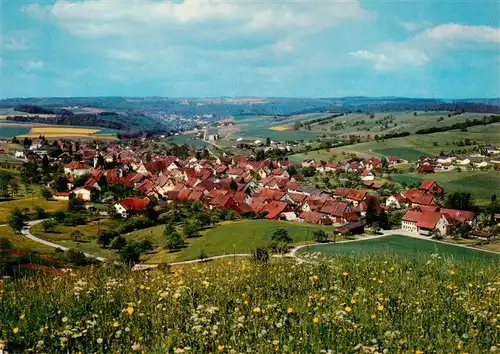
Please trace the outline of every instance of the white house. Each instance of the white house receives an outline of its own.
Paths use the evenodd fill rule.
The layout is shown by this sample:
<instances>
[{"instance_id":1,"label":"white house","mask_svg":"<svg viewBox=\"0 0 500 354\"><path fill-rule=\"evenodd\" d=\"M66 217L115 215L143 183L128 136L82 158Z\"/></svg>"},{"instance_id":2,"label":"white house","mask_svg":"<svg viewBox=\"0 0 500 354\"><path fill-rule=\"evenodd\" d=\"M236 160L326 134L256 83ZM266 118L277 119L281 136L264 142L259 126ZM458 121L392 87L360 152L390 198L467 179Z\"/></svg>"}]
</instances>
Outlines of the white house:
<instances>
[{"instance_id":1,"label":"white house","mask_svg":"<svg viewBox=\"0 0 500 354\"><path fill-rule=\"evenodd\" d=\"M80 187L73 190L73 193L75 193L76 197L79 199L86 201L90 201L91 199L91 191L83 187Z\"/></svg>"}]
</instances>

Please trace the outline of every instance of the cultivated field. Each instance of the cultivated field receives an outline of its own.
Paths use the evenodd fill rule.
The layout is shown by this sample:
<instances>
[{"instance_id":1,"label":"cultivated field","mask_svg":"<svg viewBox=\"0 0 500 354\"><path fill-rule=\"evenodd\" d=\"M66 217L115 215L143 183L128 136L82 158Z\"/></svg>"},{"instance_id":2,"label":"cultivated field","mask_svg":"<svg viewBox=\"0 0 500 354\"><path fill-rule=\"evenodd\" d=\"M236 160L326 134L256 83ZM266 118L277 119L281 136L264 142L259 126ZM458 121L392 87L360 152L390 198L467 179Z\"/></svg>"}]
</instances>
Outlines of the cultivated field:
<instances>
[{"instance_id":1,"label":"cultivated field","mask_svg":"<svg viewBox=\"0 0 500 354\"><path fill-rule=\"evenodd\" d=\"M488 204L492 194L500 195L500 171L484 171L466 172L468 171L458 172L453 171L451 172L442 172L424 175L413 173L394 175L390 179L400 183L404 182L408 185L420 184L423 180L434 180L445 189L445 192L465 191L471 193L479 204Z\"/></svg>"},{"instance_id":2,"label":"cultivated field","mask_svg":"<svg viewBox=\"0 0 500 354\"><path fill-rule=\"evenodd\" d=\"M389 133L406 131L413 133L418 130L431 127L449 125L475 119L482 119L485 114L467 112L459 115L448 117L449 112L428 112L418 111L416 117L413 112L394 112L376 113L372 119L369 114L361 113L348 114L331 120L326 124L315 124L311 125L311 130L318 133L351 134L374 135L378 133ZM387 116L393 116L388 120Z\"/></svg>"},{"instance_id":3,"label":"cultivated field","mask_svg":"<svg viewBox=\"0 0 500 354\"><path fill-rule=\"evenodd\" d=\"M462 262L430 257L419 260L379 254L375 256L359 255L355 257L341 256L328 260L307 262L300 265L282 260L263 265L246 260L217 262L164 270L133 272L113 266L81 270L67 270L59 275L41 275L15 280L6 279L1 281L0 328L5 351L15 353L31 351L48 353L67 352L128 353L132 352L159 353L376 353L456 353L483 353L495 351L498 344L498 315L500 308L498 286L499 262L486 265L474 261Z\"/></svg>"},{"instance_id":4,"label":"cultivated field","mask_svg":"<svg viewBox=\"0 0 500 354\"><path fill-rule=\"evenodd\" d=\"M454 149L464 149L453 144L453 142L468 139L479 144L498 144L500 133L500 124L491 124L493 125L471 127L467 132L454 131L442 132L424 135L413 135L405 137L383 140L385 141L373 141L335 148L313 151L306 153L291 155L292 161L302 161L305 159L317 159L327 161L335 157L340 160L344 159L342 152L347 153L353 153L360 157L381 156L395 156L412 161L416 160L420 156L435 155L439 155L442 150L445 153L449 153Z\"/></svg>"},{"instance_id":5,"label":"cultivated field","mask_svg":"<svg viewBox=\"0 0 500 354\"><path fill-rule=\"evenodd\" d=\"M392 254L407 258L426 258L433 254L438 254L443 257L458 260L472 260L470 259L483 260L500 261L500 255L490 253L457 246L450 244L445 244L403 236L395 235L391 235L380 238L360 241L352 243L320 245L316 245L308 246L298 250L299 254L320 252L325 255L332 256L336 256L342 253L350 253L359 256L366 254Z\"/></svg>"}]
</instances>

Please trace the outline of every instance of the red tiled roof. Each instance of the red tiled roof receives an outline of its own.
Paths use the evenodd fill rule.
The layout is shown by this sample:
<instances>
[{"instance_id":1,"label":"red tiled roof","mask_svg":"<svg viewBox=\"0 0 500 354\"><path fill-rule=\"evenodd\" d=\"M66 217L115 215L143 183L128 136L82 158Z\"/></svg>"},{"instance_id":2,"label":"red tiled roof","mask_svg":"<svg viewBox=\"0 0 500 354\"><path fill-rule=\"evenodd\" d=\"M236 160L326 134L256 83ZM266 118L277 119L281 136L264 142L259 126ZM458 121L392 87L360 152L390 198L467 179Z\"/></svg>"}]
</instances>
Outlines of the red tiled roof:
<instances>
[{"instance_id":1,"label":"red tiled roof","mask_svg":"<svg viewBox=\"0 0 500 354\"><path fill-rule=\"evenodd\" d=\"M346 197L350 191L350 189L348 188L337 188L334 193L334 195L344 197Z\"/></svg>"},{"instance_id":2,"label":"red tiled roof","mask_svg":"<svg viewBox=\"0 0 500 354\"><path fill-rule=\"evenodd\" d=\"M185 201L188 200L189 196L191 192L191 190L187 188L183 188L178 194L176 199L181 201Z\"/></svg>"},{"instance_id":3,"label":"red tiled roof","mask_svg":"<svg viewBox=\"0 0 500 354\"><path fill-rule=\"evenodd\" d=\"M276 201L272 201L272 202L265 206L263 210L263 211L267 212L266 218L269 219L274 219L276 218L287 208L288 204L284 202Z\"/></svg>"},{"instance_id":4,"label":"red tiled roof","mask_svg":"<svg viewBox=\"0 0 500 354\"><path fill-rule=\"evenodd\" d=\"M260 192L259 196L268 199L279 200L283 197L285 193L279 190L267 188L263 188Z\"/></svg>"},{"instance_id":5,"label":"red tiled roof","mask_svg":"<svg viewBox=\"0 0 500 354\"><path fill-rule=\"evenodd\" d=\"M402 218L403 221L416 222L418 222L422 213L420 211L412 210L408 210L404 215Z\"/></svg>"},{"instance_id":6,"label":"red tiled roof","mask_svg":"<svg viewBox=\"0 0 500 354\"><path fill-rule=\"evenodd\" d=\"M287 192L287 194L294 202L298 203L302 203L307 197L307 195L299 193L289 192Z\"/></svg>"},{"instance_id":7,"label":"red tiled roof","mask_svg":"<svg viewBox=\"0 0 500 354\"><path fill-rule=\"evenodd\" d=\"M90 167L90 166L84 163L83 163L76 161L72 161L64 166L64 168L73 169L89 169Z\"/></svg>"},{"instance_id":8,"label":"red tiled roof","mask_svg":"<svg viewBox=\"0 0 500 354\"><path fill-rule=\"evenodd\" d=\"M299 218L304 220L309 223L318 224L322 218L322 214L317 212L311 211L303 211L299 216Z\"/></svg>"},{"instance_id":9,"label":"red tiled roof","mask_svg":"<svg viewBox=\"0 0 500 354\"><path fill-rule=\"evenodd\" d=\"M453 218L454 219L461 222L468 221L470 222L474 219L475 213L471 211L458 210L454 209L449 209L443 208L438 211L442 214L446 214Z\"/></svg>"},{"instance_id":10,"label":"red tiled roof","mask_svg":"<svg viewBox=\"0 0 500 354\"><path fill-rule=\"evenodd\" d=\"M202 191L196 191L192 190L188 197L188 200L201 200L204 195Z\"/></svg>"},{"instance_id":11,"label":"red tiled roof","mask_svg":"<svg viewBox=\"0 0 500 354\"><path fill-rule=\"evenodd\" d=\"M348 193L346 197L348 199L350 199L358 202L363 200L366 196L367 192L364 190L353 190L351 189Z\"/></svg>"},{"instance_id":12,"label":"red tiled roof","mask_svg":"<svg viewBox=\"0 0 500 354\"><path fill-rule=\"evenodd\" d=\"M419 189L428 190L437 182L431 180L427 180L423 182L422 183L419 188Z\"/></svg>"},{"instance_id":13,"label":"red tiled roof","mask_svg":"<svg viewBox=\"0 0 500 354\"><path fill-rule=\"evenodd\" d=\"M417 227L421 228L430 229L434 229L441 216L442 215L438 212L424 212L420 214L420 218L417 222Z\"/></svg>"},{"instance_id":14,"label":"red tiled roof","mask_svg":"<svg viewBox=\"0 0 500 354\"><path fill-rule=\"evenodd\" d=\"M264 202L258 200L252 199L250 203L250 206L252 209L256 214L260 213L264 209L267 204Z\"/></svg>"},{"instance_id":15,"label":"red tiled roof","mask_svg":"<svg viewBox=\"0 0 500 354\"><path fill-rule=\"evenodd\" d=\"M343 217L349 206L349 203L330 200L329 200L321 207L320 212L326 214L333 216L336 216Z\"/></svg>"},{"instance_id":16,"label":"red tiled roof","mask_svg":"<svg viewBox=\"0 0 500 354\"><path fill-rule=\"evenodd\" d=\"M122 205L126 210L137 211L141 211L145 209L149 203L150 202L149 198L142 198L144 199L138 198L128 198L119 201L120 205Z\"/></svg>"}]
</instances>

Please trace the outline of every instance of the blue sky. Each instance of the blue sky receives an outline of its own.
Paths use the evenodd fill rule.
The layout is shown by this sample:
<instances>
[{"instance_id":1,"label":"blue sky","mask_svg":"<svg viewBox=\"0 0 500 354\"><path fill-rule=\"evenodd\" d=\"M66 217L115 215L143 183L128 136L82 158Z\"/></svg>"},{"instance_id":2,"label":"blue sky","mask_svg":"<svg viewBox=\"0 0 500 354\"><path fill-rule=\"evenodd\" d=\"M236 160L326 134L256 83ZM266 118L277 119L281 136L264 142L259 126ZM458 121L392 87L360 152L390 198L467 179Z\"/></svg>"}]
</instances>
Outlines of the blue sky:
<instances>
[{"instance_id":1,"label":"blue sky","mask_svg":"<svg viewBox=\"0 0 500 354\"><path fill-rule=\"evenodd\" d=\"M359 95L457 98L500 97L500 1L483 1L422 0L416 1L281 1L194 0L178 1L148 0L6 1L2 2L1 65L1 97L94 96L165 96L178 97L211 96L339 97Z\"/></svg>"}]
</instances>

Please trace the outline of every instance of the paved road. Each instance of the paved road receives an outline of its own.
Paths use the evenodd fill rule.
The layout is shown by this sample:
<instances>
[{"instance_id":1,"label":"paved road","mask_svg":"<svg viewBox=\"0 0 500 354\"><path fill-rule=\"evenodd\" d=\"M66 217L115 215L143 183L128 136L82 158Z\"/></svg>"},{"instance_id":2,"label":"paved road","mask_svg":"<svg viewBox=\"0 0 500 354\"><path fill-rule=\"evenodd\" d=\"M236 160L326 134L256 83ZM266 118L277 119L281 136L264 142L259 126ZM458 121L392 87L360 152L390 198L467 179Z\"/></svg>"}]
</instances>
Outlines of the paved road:
<instances>
[{"instance_id":1,"label":"paved road","mask_svg":"<svg viewBox=\"0 0 500 354\"><path fill-rule=\"evenodd\" d=\"M42 244L65 251L69 250L69 248L58 244L53 243L49 241L41 239L31 234L30 230L32 226L42 222L46 220L34 220L36 221L31 221L25 224L21 231L22 234L29 239ZM94 258L102 262L104 262L108 259L105 258L96 256L88 253L84 253L85 256L90 258Z\"/></svg>"}]
</instances>

